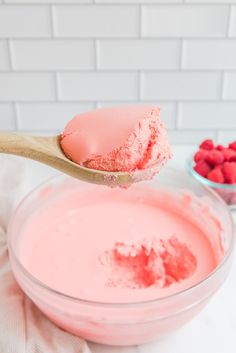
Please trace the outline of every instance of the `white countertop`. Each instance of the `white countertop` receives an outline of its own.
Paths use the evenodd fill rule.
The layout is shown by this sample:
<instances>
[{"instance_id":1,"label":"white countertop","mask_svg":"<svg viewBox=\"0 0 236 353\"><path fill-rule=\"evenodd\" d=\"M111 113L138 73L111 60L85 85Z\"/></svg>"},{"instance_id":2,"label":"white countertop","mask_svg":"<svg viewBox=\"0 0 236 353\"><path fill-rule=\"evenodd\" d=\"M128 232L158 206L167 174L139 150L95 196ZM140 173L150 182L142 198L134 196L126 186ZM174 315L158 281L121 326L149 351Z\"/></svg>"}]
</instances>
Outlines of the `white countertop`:
<instances>
[{"instance_id":1,"label":"white countertop","mask_svg":"<svg viewBox=\"0 0 236 353\"><path fill-rule=\"evenodd\" d=\"M158 341L148 344L138 346L126 347L114 347L99 345L100 344L89 343L92 353L201 353L235 353L236 351L236 259L229 277L226 282L216 294L204 310L191 322L184 327L173 334ZM52 169L32 161L26 161L26 168L27 176L23 194L27 193L30 189L49 177L57 173ZM172 163L183 169L187 158L194 149L190 146L176 146L174 149L174 160Z\"/></svg>"}]
</instances>

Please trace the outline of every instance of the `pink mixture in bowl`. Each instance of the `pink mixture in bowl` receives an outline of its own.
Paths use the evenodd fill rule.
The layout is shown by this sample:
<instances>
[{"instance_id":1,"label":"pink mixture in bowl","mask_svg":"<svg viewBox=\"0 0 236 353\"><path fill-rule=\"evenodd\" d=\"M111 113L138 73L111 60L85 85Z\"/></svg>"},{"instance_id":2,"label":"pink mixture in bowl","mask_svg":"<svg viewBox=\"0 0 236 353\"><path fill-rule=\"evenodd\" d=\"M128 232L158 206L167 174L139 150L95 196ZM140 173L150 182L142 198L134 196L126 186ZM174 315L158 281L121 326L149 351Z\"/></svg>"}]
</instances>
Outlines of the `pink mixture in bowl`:
<instances>
[{"instance_id":1,"label":"pink mixture in bowl","mask_svg":"<svg viewBox=\"0 0 236 353\"><path fill-rule=\"evenodd\" d=\"M158 177L158 183L154 181L138 185L126 190L87 185L72 179L55 179L41 186L25 199L16 212L11 222L9 230L9 245L12 267L18 282L26 293L47 316L61 327L92 341L116 345L132 345L149 341L168 333L184 324L200 311L224 281L228 274L232 258L233 240L233 229L231 217L223 202L213 193L186 175L173 170L165 169Z\"/></svg>"}]
</instances>

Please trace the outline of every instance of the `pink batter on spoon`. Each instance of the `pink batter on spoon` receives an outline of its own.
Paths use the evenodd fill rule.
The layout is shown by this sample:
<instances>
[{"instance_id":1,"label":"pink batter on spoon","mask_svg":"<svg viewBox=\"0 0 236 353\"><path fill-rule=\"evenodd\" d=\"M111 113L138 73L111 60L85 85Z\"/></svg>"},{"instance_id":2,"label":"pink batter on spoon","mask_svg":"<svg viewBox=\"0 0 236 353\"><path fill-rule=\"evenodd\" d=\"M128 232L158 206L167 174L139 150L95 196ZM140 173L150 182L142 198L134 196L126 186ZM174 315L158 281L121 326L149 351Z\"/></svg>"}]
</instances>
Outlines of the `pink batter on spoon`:
<instances>
[{"instance_id":1,"label":"pink batter on spoon","mask_svg":"<svg viewBox=\"0 0 236 353\"><path fill-rule=\"evenodd\" d=\"M75 162L89 168L108 171L119 171L128 172L136 170L149 168L157 164L161 166L171 157L171 151L165 127L163 123L160 119L160 109L157 107L140 105L130 106L102 109L91 112L84 113L77 116L68 123L61 137L61 146L66 156Z\"/></svg>"}]
</instances>

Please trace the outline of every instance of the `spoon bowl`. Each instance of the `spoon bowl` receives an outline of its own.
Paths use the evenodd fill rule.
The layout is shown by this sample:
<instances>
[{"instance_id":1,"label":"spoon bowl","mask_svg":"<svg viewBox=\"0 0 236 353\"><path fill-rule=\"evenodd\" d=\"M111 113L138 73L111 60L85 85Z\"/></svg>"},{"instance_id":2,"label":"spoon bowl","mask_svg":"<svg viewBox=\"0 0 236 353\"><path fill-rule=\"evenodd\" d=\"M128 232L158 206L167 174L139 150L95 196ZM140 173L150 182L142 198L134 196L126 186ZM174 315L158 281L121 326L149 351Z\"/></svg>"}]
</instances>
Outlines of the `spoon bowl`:
<instances>
[{"instance_id":1,"label":"spoon bowl","mask_svg":"<svg viewBox=\"0 0 236 353\"><path fill-rule=\"evenodd\" d=\"M75 178L91 183L107 185L112 187L119 186L127 186L135 182L149 179L159 171L160 167L160 163L158 163L151 168L129 172L110 172L92 169L87 168L75 163L66 157L61 148L60 143L61 135L42 137L44 136L36 136L22 135L14 133L0 133L0 153L6 153L20 156L40 162L56 169Z\"/></svg>"}]
</instances>

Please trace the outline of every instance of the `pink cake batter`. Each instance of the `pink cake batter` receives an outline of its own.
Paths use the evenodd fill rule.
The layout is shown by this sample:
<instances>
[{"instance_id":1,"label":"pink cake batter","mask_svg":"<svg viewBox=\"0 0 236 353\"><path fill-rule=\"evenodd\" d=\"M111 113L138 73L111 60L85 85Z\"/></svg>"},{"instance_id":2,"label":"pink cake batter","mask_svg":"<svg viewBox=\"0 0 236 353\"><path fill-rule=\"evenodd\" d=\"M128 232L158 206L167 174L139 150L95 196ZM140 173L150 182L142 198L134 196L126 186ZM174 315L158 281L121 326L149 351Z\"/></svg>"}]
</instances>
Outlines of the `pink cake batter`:
<instances>
[{"instance_id":1,"label":"pink cake batter","mask_svg":"<svg viewBox=\"0 0 236 353\"><path fill-rule=\"evenodd\" d=\"M219 264L224 252L221 245L221 227L219 222L202 203L190 194L186 193L182 195L172 192L154 189L145 185L135 185L128 190L118 189L110 189L100 186L85 185L79 190L67 192L66 186L57 192L33 212L25 226L21 231L21 240L19 244L19 257L23 265L31 274L50 287L58 291L76 297L94 301L109 302L130 302L141 301L163 297L187 288L204 279Z\"/></svg>"},{"instance_id":2,"label":"pink cake batter","mask_svg":"<svg viewBox=\"0 0 236 353\"><path fill-rule=\"evenodd\" d=\"M84 113L77 116L68 123L61 137L61 146L66 156L75 162L89 168L110 171L123 171L130 172L138 169L145 169L157 165L162 166L171 156L171 152L166 131L164 125L160 119L160 109L157 107L140 105L130 106L101 109L91 112Z\"/></svg>"}]
</instances>

